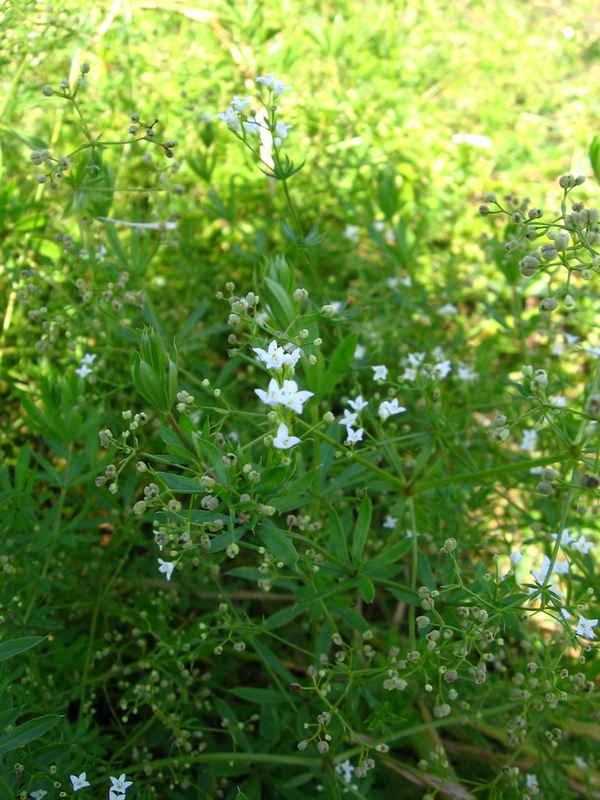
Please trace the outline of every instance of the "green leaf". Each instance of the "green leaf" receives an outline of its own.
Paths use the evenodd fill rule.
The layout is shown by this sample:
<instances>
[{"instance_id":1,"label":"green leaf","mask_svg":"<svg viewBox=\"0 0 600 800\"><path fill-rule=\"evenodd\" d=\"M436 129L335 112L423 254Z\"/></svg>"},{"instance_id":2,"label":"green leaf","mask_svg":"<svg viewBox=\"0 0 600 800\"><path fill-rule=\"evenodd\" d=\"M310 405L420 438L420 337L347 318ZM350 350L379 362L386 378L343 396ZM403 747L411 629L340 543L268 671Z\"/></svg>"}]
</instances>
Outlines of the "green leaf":
<instances>
[{"instance_id":1,"label":"green leaf","mask_svg":"<svg viewBox=\"0 0 600 800\"><path fill-rule=\"evenodd\" d=\"M408 538L390 548L385 550L378 555L368 561L362 570L363 574L367 573L376 580L377 578L377 571L388 566L393 565L411 549L412 540Z\"/></svg>"},{"instance_id":2,"label":"green leaf","mask_svg":"<svg viewBox=\"0 0 600 800\"><path fill-rule=\"evenodd\" d=\"M0 643L0 661L5 660L33 647L45 639L46 637L32 636L6 641Z\"/></svg>"},{"instance_id":3,"label":"green leaf","mask_svg":"<svg viewBox=\"0 0 600 800\"><path fill-rule=\"evenodd\" d=\"M372 505L368 495L365 495L361 503L357 521L355 526L352 547L352 560L355 565L361 559L366 542L369 534L372 510Z\"/></svg>"},{"instance_id":4,"label":"green leaf","mask_svg":"<svg viewBox=\"0 0 600 800\"><path fill-rule=\"evenodd\" d=\"M600 182L600 137L596 134L591 141L589 152L589 156L592 168L597 181Z\"/></svg>"},{"instance_id":5,"label":"green leaf","mask_svg":"<svg viewBox=\"0 0 600 800\"><path fill-rule=\"evenodd\" d=\"M232 690L232 694L243 699L258 705L268 704L287 703L289 699L281 693L271 689L265 689L250 687L237 687Z\"/></svg>"},{"instance_id":6,"label":"green leaf","mask_svg":"<svg viewBox=\"0 0 600 800\"><path fill-rule=\"evenodd\" d=\"M0 738L0 755L13 751L28 744L41 736L56 725L62 718L58 715L53 714L36 718L16 727L9 733Z\"/></svg>"},{"instance_id":7,"label":"green leaf","mask_svg":"<svg viewBox=\"0 0 600 800\"><path fill-rule=\"evenodd\" d=\"M356 351L357 341L357 334L351 334L342 341L336 349L326 370L325 376L325 380L321 385L320 390L315 393L315 401L318 403L332 391L342 377L346 375L352 363Z\"/></svg>"},{"instance_id":8,"label":"green leaf","mask_svg":"<svg viewBox=\"0 0 600 800\"><path fill-rule=\"evenodd\" d=\"M302 613L306 608L306 604L296 604L280 610L271 615L267 618L265 626L267 630L274 630L287 624Z\"/></svg>"},{"instance_id":9,"label":"green leaf","mask_svg":"<svg viewBox=\"0 0 600 800\"><path fill-rule=\"evenodd\" d=\"M73 745L69 742L55 742L36 749L27 760L27 768L31 770L32 768L46 765L55 761L63 755L72 751Z\"/></svg>"},{"instance_id":10,"label":"green leaf","mask_svg":"<svg viewBox=\"0 0 600 800\"><path fill-rule=\"evenodd\" d=\"M299 477L295 477L290 481L289 485L279 497L273 498L269 498L269 504L276 508L281 514L294 509L301 505L301 500L307 491L318 479L321 467L316 467Z\"/></svg>"},{"instance_id":11,"label":"green leaf","mask_svg":"<svg viewBox=\"0 0 600 800\"><path fill-rule=\"evenodd\" d=\"M270 520L265 519L260 522L256 529L256 532L270 552L274 555L276 559L291 567L295 566L299 557L295 547L288 536L277 528L275 524Z\"/></svg>"},{"instance_id":12,"label":"green leaf","mask_svg":"<svg viewBox=\"0 0 600 800\"><path fill-rule=\"evenodd\" d=\"M358 575L356 579L359 592L364 602L368 604L372 603L375 596L375 588L373 583L370 579L363 575Z\"/></svg>"},{"instance_id":13,"label":"green leaf","mask_svg":"<svg viewBox=\"0 0 600 800\"><path fill-rule=\"evenodd\" d=\"M0 778L0 800L14 800L15 796L13 792L6 783L5 781Z\"/></svg>"},{"instance_id":14,"label":"green leaf","mask_svg":"<svg viewBox=\"0 0 600 800\"><path fill-rule=\"evenodd\" d=\"M279 327L286 331L296 316L296 312L291 298L280 284L265 276L265 291L267 302Z\"/></svg>"},{"instance_id":15,"label":"green leaf","mask_svg":"<svg viewBox=\"0 0 600 800\"><path fill-rule=\"evenodd\" d=\"M170 488L181 494L196 494L204 492L197 478L191 478L164 472L157 472L157 475L161 477L165 484Z\"/></svg>"},{"instance_id":16,"label":"green leaf","mask_svg":"<svg viewBox=\"0 0 600 800\"><path fill-rule=\"evenodd\" d=\"M330 526L330 543L336 557L344 564L349 564L350 562L345 532L344 531L338 515L333 505L330 504L329 514Z\"/></svg>"}]
</instances>

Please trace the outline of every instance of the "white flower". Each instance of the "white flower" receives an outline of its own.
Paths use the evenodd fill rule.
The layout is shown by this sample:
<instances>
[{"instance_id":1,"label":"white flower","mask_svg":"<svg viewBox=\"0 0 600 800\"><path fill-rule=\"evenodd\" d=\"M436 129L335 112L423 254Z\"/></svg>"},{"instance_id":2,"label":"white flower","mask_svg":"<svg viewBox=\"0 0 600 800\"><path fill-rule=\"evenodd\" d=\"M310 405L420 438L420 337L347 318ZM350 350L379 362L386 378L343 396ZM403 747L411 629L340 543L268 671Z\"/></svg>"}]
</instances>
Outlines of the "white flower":
<instances>
[{"instance_id":1,"label":"white flower","mask_svg":"<svg viewBox=\"0 0 600 800\"><path fill-rule=\"evenodd\" d=\"M272 406L275 406L281 403L280 392L280 387L276 380L272 378L269 383L267 391L259 389L255 389L255 392L264 404Z\"/></svg>"},{"instance_id":2,"label":"white flower","mask_svg":"<svg viewBox=\"0 0 600 800\"><path fill-rule=\"evenodd\" d=\"M275 136L281 140L287 139L288 135L288 130L292 128L292 125L287 125L281 120L277 122L275 129Z\"/></svg>"},{"instance_id":3,"label":"white flower","mask_svg":"<svg viewBox=\"0 0 600 800\"><path fill-rule=\"evenodd\" d=\"M247 96L246 98L242 98L236 95L234 95L231 105L235 111L239 113L244 112L246 108L250 105L251 97Z\"/></svg>"},{"instance_id":4,"label":"white flower","mask_svg":"<svg viewBox=\"0 0 600 800\"><path fill-rule=\"evenodd\" d=\"M383 527L387 529L394 529L398 521L398 518L392 517L391 515L387 515L383 524Z\"/></svg>"},{"instance_id":5,"label":"white flower","mask_svg":"<svg viewBox=\"0 0 600 800\"><path fill-rule=\"evenodd\" d=\"M565 547L572 544L572 543L576 542L576 537L571 536L568 529L564 529L560 537L560 546ZM558 537L558 534L552 534L552 537L555 541Z\"/></svg>"},{"instance_id":6,"label":"white flower","mask_svg":"<svg viewBox=\"0 0 600 800\"><path fill-rule=\"evenodd\" d=\"M451 303L447 303L438 309L437 313L442 316L455 315L459 312L457 306Z\"/></svg>"},{"instance_id":7,"label":"white flower","mask_svg":"<svg viewBox=\"0 0 600 800\"><path fill-rule=\"evenodd\" d=\"M280 387L275 379L270 379L267 393L260 389L255 389L255 392L262 402L269 406L284 405L299 414L302 413L303 405L314 393L304 390L299 390L296 382L292 380L284 380L282 388Z\"/></svg>"},{"instance_id":8,"label":"white flower","mask_svg":"<svg viewBox=\"0 0 600 800\"><path fill-rule=\"evenodd\" d=\"M354 771L354 768L349 759L344 760L346 761L339 763L335 768L336 773L342 775L344 780L346 784L350 784L352 779L352 775Z\"/></svg>"},{"instance_id":9,"label":"white flower","mask_svg":"<svg viewBox=\"0 0 600 800\"><path fill-rule=\"evenodd\" d=\"M266 76L257 77L256 82L263 85L270 90L277 96L287 91L291 91L291 87L285 87L283 79L275 79L273 71Z\"/></svg>"},{"instance_id":10,"label":"white flower","mask_svg":"<svg viewBox=\"0 0 600 800\"><path fill-rule=\"evenodd\" d=\"M359 412L368 406L368 401L364 401L360 394L355 400L349 400L347 404L357 412Z\"/></svg>"},{"instance_id":11,"label":"white flower","mask_svg":"<svg viewBox=\"0 0 600 800\"><path fill-rule=\"evenodd\" d=\"M70 779L72 783L73 789L74 792L86 787L90 786L90 784L86 778L86 772L82 772L79 776L71 775Z\"/></svg>"},{"instance_id":12,"label":"white flower","mask_svg":"<svg viewBox=\"0 0 600 800\"><path fill-rule=\"evenodd\" d=\"M555 341L552 346L551 351L552 355L559 356L559 357L564 355L565 344Z\"/></svg>"},{"instance_id":13,"label":"white flower","mask_svg":"<svg viewBox=\"0 0 600 800\"><path fill-rule=\"evenodd\" d=\"M478 380L478 373L474 371L467 365L463 364L458 364L458 378L463 381L467 383L472 382Z\"/></svg>"},{"instance_id":14,"label":"white flower","mask_svg":"<svg viewBox=\"0 0 600 800\"><path fill-rule=\"evenodd\" d=\"M47 796L47 791L42 789L38 790L30 793L30 797L34 799L35 800L42 800L42 799L46 794Z\"/></svg>"},{"instance_id":15,"label":"white flower","mask_svg":"<svg viewBox=\"0 0 600 800\"><path fill-rule=\"evenodd\" d=\"M510 556L510 560L513 565L517 565L522 561L523 557L519 550L513 552Z\"/></svg>"},{"instance_id":16,"label":"white flower","mask_svg":"<svg viewBox=\"0 0 600 800\"><path fill-rule=\"evenodd\" d=\"M366 352L366 348L363 346L359 344L357 344L354 355L354 360L360 360L364 357Z\"/></svg>"},{"instance_id":17,"label":"white flower","mask_svg":"<svg viewBox=\"0 0 600 800\"><path fill-rule=\"evenodd\" d=\"M109 789L109 800L125 800L125 795L120 793L115 792L114 789Z\"/></svg>"},{"instance_id":18,"label":"white flower","mask_svg":"<svg viewBox=\"0 0 600 800\"><path fill-rule=\"evenodd\" d=\"M359 227L355 225L347 225L343 232L343 237L354 243L359 243L360 239Z\"/></svg>"},{"instance_id":19,"label":"white flower","mask_svg":"<svg viewBox=\"0 0 600 800\"><path fill-rule=\"evenodd\" d=\"M565 340L565 341L568 345L572 345L580 341L580 337L576 335L565 332L564 336Z\"/></svg>"},{"instance_id":20,"label":"white flower","mask_svg":"<svg viewBox=\"0 0 600 800\"><path fill-rule=\"evenodd\" d=\"M385 421L388 417L392 415L397 415L407 410L398 404L397 398L395 398L391 401L384 401L379 405L378 413L382 421Z\"/></svg>"},{"instance_id":21,"label":"white flower","mask_svg":"<svg viewBox=\"0 0 600 800\"><path fill-rule=\"evenodd\" d=\"M587 769L589 765L588 764L584 759L578 756L575 756L575 762L579 769Z\"/></svg>"},{"instance_id":22,"label":"white flower","mask_svg":"<svg viewBox=\"0 0 600 800\"><path fill-rule=\"evenodd\" d=\"M76 374L83 379L93 372L86 364L82 363L79 368L75 369Z\"/></svg>"},{"instance_id":23,"label":"white flower","mask_svg":"<svg viewBox=\"0 0 600 800\"><path fill-rule=\"evenodd\" d=\"M385 229L385 223L382 221L374 221L372 224L375 231L379 232L383 232ZM396 278L392 278L387 281L389 287L394 289L397 284L398 279ZM392 284L393 281L393 286Z\"/></svg>"},{"instance_id":24,"label":"white flower","mask_svg":"<svg viewBox=\"0 0 600 800\"><path fill-rule=\"evenodd\" d=\"M283 450L288 449L299 443L301 441L298 437L292 436L289 433L288 427L283 423L281 423L278 428L277 435L273 440L273 444L275 448Z\"/></svg>"},{"instance_id":25,"label":"white flower","mask_svg":"<svg viewBox=\"0 0 600 800\"><path fill-rule=\"evenodd\" d=\"M346 442L352 444L362 441L364 430L363 428L360 428L355 431L351 427L347 427L347 437Z\"/></svg>"},{"instance_id":26,"label":"white flower","mask_svg":"<svg viewBox=\"0 0 600 800\"><path fill-rule=\"evenodd\" d=\"M374 380L381 380L386 381L388 374L388 368L384 365L379 365L370 367L374 370Z\"/></svg>"},{"instance_id":27,"label":"white flower","mask_svg":"<svg viewBox=\"0 0 600 800\"><path fill-rule=\"evenodd\" d=\"M526 784L527 788L536 787L538 786L538 780L536 775L534 774L529 774L527 775L526 776Z\"/></svg>"},{"instance_id":28,"label":"white flower","mask_svg":"<svg viewBox=\"0 0 600 800\"><path fill-rule=\"evenodd\" d=\"M344 411L344 419L340 420L338 424L343 425L350 427L354 425L358 417L358 413L354 413L350 412L346 409Z\"/></svg>"},{"instance_id":29,"label":"white flower","mask_svg":"<svg viewBox=\"0 0 600 800\"><path fill-rule=\"evenodd\" d=\"M415 381L417 377L417 369L408 367L406 367L402 379L404 381Z\"/></svg>"},{"instance_id":30,"label":"white flower","mask_svg":"<svg viewBox=\"0 0 600 800\"><path fill-rule=\"evenodd\" d=\"M260 134L261 130L261 126L260 123L253 120L246 120L244 124L244 129L247 134L253 135Z\"/></svg>"},{"instance_id":31,"label":"white flower","mask_svg":"<svg viewBox=\"0 0 600 800\"><path fill-rule=\"evenodd\" d=\"M521 445L521 449L526 452L530 452L535 449L537 445L538 437L537 431L533 429L528 429L523 432L523 435Z\"/></svg>"},{"instance_id":32,"label":"white flower","mask_svg":"<svg viewBox=\"0 0 600 800\"><path fill-rule=\"evenodd\" d=\"M463 134L459 133L452 136L452 142L456 144L467 144L474 147L488 149L492 146L492 142L490 138L486 136L474 134Z\"/></svg>"},{"instance_id":33,"label":"white flower","mask_svg":"<svg viewBox=\"0 0 600 800\"><path fill-rule=\"evenodd\" d=\"M93 363L97 356L96 354L92 354L86 353L82 358L80 361L80 364L84 364L89 365Z\"/></svg>"},{"instance_id":34,"label":"white flower","mask_svg":"<svg viewBox=\"0 0 600 800\"><path fill-rule=\"evenodd\" d=\"M132 781L126 781L125 773L122 773L119 778L110 777L112 784L111 791L122 793L125 793L127 788L132 785Z\"/></svg>"},{"instance_id":35,"label":"white flower","mask_svg":"<svg viewBox=\"0 0 600 800\"><path fill-rule=\"evenodd\" d=\"M446 360L441 362L434 365L431 371L433 377L441 379L445 378L450 372L452 368L452 363L448 360Z\"/></svg>"},{"instance_id":36,"label":"white flower","mask_svg":"<svg viewBox=\"0 0 600 800\"><path fill-rule=\"evenodd\" d=\"M565 575L569 573L570 565L566 559L562 561L558 561L555 563L554 572L559 575Z\"/></svg>"},{"instance_id":37,"label":"white flower","mask_svg":"<svg viewBox=\"0 0 600 800\"><path fill-rule=\"evenodd\" d=\"M159 566L159 573L164 573L166 576L166 580L170 581L172 573L176 565L172 562L166 562L159 558L158 560Z\"/></svg>"},{"instance_id":38,"label":"white flower","mask_svg":"<svg viewBox=\"0 0 600 800\"><path fill-rule=\"evenodd\" d=\"M285 380L279 392L280 403L299 414L303 412L303 404L315 394L307 390L299 390L297 383L292 380Z\"/></svg>"},{"instance_id":39,"label":"white flower","mask_svg":"<svg viewBox=\"0 0 600 800\"><path fill-rule=\"evenodd\" d=\"M594 639L594 634L593 629L598 623L598 619L588 620L580 614L577 629L577 635L582 636L589 639Z\"/></svg>"},{"instance_id":40,"label":"white flower","mask_svg":"<svg viewBox=\"0 0 600 800\"><path fill-rule=\"evenodd\" d=\"M410 366L416 368L420 366L423 362L425 358L425 353L409 353L407 357L409 362Z\"/></svg>"},{"instance_id":41,"label":"white flower","mask_svg":"<svg viewBox=\"0 0 600 800\"><path fill-rule=\"evenodd\" d=\"M571 543L571 549L579 552L583 554L587 554L595 544L587 541L584 535L581 535L578 541Z\"/></svg>"},{"instance_id":42,"label":"white flower","mask_svg":"<svg viewBox=\"0 0 600 800\"><path fill-rule=\"evenodd\" d=\"M586 348L587 353L593 358L599 358L600 356L600 346L596 346L588 345Z\"/></svg>"},{"instance_id":43,"label":"white flower","mask_svg":"<svg viewBox=\"0 0 600 800\"><path fill-rule=\"evenodd\" d=\"M219 113L215 116L219 119L226 123L230 129L237 132L241 132L242 129L240 120L235 109L231 106L223 113Z\"/></svg>"},{"instance_id":44,"label":"white flower","mask_svg":"<svg viewBox=\"0 0 600 800\"><path fill-rule=\"evenodd\" d=\"M538 585L542 585L544 582L548 573L551 561L548 556L544 555L543 558L542 563L537 570L532 570L531 573L534 577L535 580Z\"/></svg>"},{"instance_id":45,"label":"white flower","mask_svg":"<svg viewBox=\"0 0 600 800\"><path fill-rule=\"evenodd\" d=\"M301 355L301 348L296 348L290 353L286 353L284 349L278 345L277 341L273 340L269 345L267 351L260 348L252 348L262 362L265 363L267 369L274 369L279 372L284 367L292 368L296 366Z\"/></svg>"}]
</instances>

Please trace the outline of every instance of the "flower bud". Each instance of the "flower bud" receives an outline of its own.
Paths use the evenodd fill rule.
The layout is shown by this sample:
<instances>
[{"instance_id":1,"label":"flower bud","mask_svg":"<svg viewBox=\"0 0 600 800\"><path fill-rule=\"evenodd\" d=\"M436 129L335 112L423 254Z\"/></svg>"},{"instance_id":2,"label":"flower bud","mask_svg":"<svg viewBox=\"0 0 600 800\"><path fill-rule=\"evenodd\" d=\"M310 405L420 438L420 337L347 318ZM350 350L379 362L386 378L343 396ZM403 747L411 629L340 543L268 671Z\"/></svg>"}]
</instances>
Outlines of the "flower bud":
<instances>
[{"instance_id":1,"label":"flower bud","mask_svg":"<svg viewBox=\"0 0 600 800\"><path fill-rule=\"evenodd\" d=\"M540 302L539 306L539 310L542 311L553 312L558 306L558 301L554 298L545 298Z\"/></svg>"},{"instance_id":2,"label":"flower bud","mask_svg":"<svg viewBox=\"0 0 600 800\"><path fill-rule=\"evenodd\" d=\"M89 73L91 68L89 63L87 62L83 62L80 66L80 70L83 75L87 74Z\"/></svg>"},{"instance_id":3,"label":"flower bud","mask_svg":"<svg viewBox=\"0 0 600 800\"><path fill-rule=\"evenodd\" d=\"M324 305L321 309L321 313L322 313L324 317L329 318L333 317L335 313L334 307L328 304Z\"/></svg>"},{"instance_id":4,"label":"flower bud","mask_svg":"<svg viewBox=\"0 0 600 800\"><path fill-rule=\"evenodd\" d=\"M42 94L47 97L53 96L54 92L51 86L47 85L42 88Z\"/></svg>"}]
</instances>

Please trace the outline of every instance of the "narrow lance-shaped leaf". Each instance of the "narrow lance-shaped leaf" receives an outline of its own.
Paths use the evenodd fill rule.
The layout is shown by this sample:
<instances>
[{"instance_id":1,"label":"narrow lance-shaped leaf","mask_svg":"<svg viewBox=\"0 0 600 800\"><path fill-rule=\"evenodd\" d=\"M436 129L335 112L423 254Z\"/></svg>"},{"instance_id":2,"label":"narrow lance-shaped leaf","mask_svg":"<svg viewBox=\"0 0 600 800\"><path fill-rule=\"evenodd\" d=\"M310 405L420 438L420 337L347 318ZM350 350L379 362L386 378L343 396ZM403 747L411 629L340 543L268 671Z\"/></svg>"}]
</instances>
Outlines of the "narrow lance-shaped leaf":
<instances>
[{"instance_id":1,"label":"narrow lance-shaped leaf","mask_svg":"<svg viewBox=\"0 0 600 800\"><path fill-rule=\"evenodd\" d=\"M369 498L366 494L362 500L354 532L352 548L352 559L355 565L362 557L363 551L367 540L370 527L372 509L372 505Z\"/></svg>"}]
</instances>

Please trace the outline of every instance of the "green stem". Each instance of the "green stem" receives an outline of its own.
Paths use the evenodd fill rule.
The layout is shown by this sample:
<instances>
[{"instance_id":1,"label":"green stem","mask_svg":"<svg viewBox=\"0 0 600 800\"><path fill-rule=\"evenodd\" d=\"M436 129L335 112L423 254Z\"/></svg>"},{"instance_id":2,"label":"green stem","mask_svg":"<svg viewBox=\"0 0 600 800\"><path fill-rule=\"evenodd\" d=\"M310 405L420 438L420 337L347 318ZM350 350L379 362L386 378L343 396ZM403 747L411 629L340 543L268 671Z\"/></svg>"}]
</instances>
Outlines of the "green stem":
<instances>
[{"instance_id":1,"label":"green stem","mask_svg":"<svg viewBox=\"0 0 600 800\"><path fill-rule=\"evenodd\" d=\"M411 589L416 592L418 568L418 543L414 498L410 497L407 502L412 529L411 558ZM414 650L416 646L416 606L410 603L409 608L409 638L411 650Z\"/></svg>"}]
</instances>

